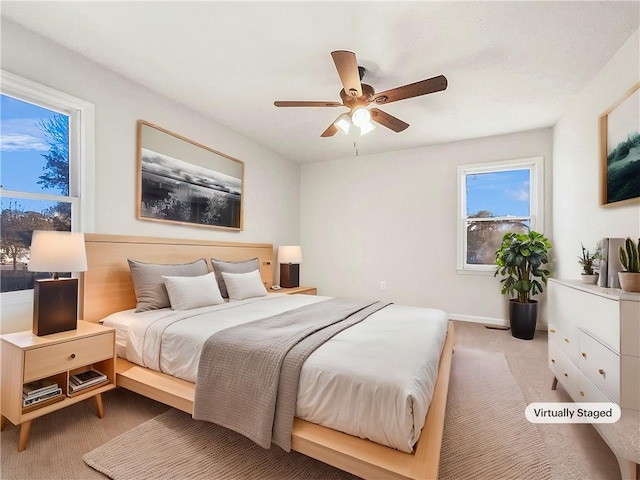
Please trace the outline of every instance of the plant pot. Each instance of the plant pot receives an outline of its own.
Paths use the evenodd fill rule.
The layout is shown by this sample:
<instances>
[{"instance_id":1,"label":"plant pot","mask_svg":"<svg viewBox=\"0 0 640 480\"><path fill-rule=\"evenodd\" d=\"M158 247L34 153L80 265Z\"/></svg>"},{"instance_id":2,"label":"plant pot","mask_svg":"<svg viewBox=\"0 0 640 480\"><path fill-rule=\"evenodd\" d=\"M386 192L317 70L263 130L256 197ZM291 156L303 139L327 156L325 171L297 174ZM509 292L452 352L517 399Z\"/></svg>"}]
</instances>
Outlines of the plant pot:
<instances>
[{"instance_id":1,"label":"plant pot","mask_svg":"<svg viewBox=\"0 0 640 480\"><path fill-rule=\"evenodd\" d=\"M632 272L618 272L618 276L620 283L621 289L626 292L633 292L640 293L640 273Z\"/></svg>"},{"instance_id":2,"label":"plant pot","mask_svg":"<svg viewBox=\"0 0 640 480\"><path fill-rule=\"evenodd\" d=\"M534 338L536 327L537 319L538 301L532 300L528 303L521 303L512 299L509 302L509 319L512 336L519 339L530 340Z\"/></svg>"},{"instance_id":3,"label":"plant pot","mask_svg":"<svg viewBox=\"0 0 640 480\"><path fill-rule=\"evenodd\" d=\"M590 274L592 275L586 274L581 274L581 279L583 283L590 284L596 284L598 280L599 274Z\"/></svg>"}]
</instances>

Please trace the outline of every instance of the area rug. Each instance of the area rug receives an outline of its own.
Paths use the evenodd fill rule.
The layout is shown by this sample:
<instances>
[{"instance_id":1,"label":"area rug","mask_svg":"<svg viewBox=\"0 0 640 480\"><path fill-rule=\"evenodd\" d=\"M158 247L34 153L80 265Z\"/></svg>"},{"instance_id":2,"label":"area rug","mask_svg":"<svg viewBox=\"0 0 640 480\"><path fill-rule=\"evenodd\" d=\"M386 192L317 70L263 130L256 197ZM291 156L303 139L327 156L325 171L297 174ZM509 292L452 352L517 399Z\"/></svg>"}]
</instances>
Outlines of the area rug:
<instances>
[{"instance_id":1,"label":"area rug","mask_svg":"<svg viewBox=\"0 0 640 480\"><path fill-rule=\"evenodd\" d=\"M238 434L212 424L193 420L188 414L172 409L113 439L82 457L87 465L115 480L160 479L275 480L352 480L356 477L295 452L287 453L276 447L265 450ZM502 353L456 348L453 360L440 467L440 478L444 480L463 479L551 479L551 471L541 438L535 426L527 422L524 415L526 403Z\"/></svg>"},{"instance_id":2,"label":"area rug","mask_svg":"<svg viewBox=\"0 0 640 480\"><path fill-rule=\"evenodd\" d=\"M517 479L546 480L552 478L551 468L541 436L535 425L528 422L525 417L526 402L503 354L456 347L452 365L450 386L447 404L439 476L441 480L474 479L482 480Z\"/></svg>"}]
</instances>

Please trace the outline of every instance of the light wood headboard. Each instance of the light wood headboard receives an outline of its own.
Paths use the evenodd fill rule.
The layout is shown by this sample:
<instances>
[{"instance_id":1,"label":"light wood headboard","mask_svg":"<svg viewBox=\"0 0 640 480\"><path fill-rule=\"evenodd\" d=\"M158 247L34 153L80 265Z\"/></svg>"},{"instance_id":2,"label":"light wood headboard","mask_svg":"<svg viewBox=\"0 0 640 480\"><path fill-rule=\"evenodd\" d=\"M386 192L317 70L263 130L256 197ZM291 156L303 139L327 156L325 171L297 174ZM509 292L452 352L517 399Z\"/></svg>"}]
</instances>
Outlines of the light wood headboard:
<instances>
[{"instance_id":1,"label":"light wood headboard","mask_svg":"<svg viewBox=\"0 0 640 480\"><path fill-rule=\"evenodd\" d=\"M258 257L262 279L268 289L273 283L274 274L273 265L273 244L261 244L191 240L97 234L85 234L88 270L82 274L80 279L81 289L80 318L90 322L97 322L109 314L135 307L136 301L132 279L127 259L136 260L149 263L160 263L165 264L190 262L200 258L205 258L211 270L210 258L231 261L239 261Z\"/></svg>"}]
</instances>

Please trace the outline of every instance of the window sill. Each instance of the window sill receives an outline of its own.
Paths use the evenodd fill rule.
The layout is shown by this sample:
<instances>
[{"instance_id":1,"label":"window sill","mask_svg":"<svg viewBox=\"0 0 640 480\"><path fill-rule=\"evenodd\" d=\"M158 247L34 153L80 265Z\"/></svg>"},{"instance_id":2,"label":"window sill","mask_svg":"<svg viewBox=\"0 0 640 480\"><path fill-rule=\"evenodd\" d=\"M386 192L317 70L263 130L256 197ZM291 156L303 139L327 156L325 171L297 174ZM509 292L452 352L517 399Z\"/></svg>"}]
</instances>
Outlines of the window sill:
<instances>
[{"instance_id":1,"label":"window sill","mask_svg":"<svg viewBox=\"0 0 640 480\"><path fill-rule=\"evenodd\" d=\"M457 274L464 275L490 276L494 276L496 270L495 267L489 267L491 268L485 270L475 269L462 269L458 268L457 270Z\"/></svg>"}]
</instances>

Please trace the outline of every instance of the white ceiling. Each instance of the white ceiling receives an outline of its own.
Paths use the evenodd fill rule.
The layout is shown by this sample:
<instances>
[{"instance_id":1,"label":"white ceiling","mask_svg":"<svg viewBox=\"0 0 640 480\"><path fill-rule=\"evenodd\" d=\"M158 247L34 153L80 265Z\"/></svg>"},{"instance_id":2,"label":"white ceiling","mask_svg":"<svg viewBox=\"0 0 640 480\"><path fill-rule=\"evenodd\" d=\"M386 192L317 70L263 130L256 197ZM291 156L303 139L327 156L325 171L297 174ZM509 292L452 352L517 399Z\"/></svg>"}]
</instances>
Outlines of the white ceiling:
<instances>
[{"instance_id":1,"label":"white ceiling","mask_svg":"<svg viewBox=\"0 0 640 480\"><path fill-rule=\"evenodd\" d=\"M354 157L354 139L360 155L371 154L552 126L570 101L597 73L639 26L640 2L444 2L147 2L2 2L2 15L197 111L298 163ZM333 50L355 51L359 64L368 69L364 82L381 91L442 74L450 81L446 91L394 103L380 108L412 125L399 134L380 126L367 135L356 139L339 134L328 139L319 136L345 108L274 108L273 100L306 100L339 101L340 81L329 53Z\"/></svg>"}]
</instances>

